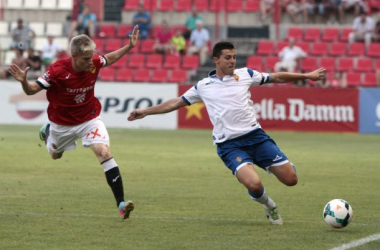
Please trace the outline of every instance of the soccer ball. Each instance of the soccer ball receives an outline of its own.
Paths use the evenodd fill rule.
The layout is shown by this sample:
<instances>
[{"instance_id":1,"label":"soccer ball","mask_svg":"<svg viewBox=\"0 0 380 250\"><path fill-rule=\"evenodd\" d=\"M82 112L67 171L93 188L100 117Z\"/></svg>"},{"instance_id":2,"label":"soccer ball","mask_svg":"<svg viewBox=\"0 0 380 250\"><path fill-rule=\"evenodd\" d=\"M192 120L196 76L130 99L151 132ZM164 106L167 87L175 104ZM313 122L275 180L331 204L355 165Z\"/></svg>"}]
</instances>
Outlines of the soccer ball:
<instances>
[{"instance_id":1,"label":"soccer ball","mask_svg":"<svg viewBox=\"0 0 380 250\"><path fill-rule=\"evenodd\" d=\"M335 228L342 228L347 226L351 221L353 217L353 212L352 208L348 202L344 200L340 199L335 199L330 201L329 201L324 208L323 212L323 216L326 223L332 227Z\"/></svg>"}]
</instances>

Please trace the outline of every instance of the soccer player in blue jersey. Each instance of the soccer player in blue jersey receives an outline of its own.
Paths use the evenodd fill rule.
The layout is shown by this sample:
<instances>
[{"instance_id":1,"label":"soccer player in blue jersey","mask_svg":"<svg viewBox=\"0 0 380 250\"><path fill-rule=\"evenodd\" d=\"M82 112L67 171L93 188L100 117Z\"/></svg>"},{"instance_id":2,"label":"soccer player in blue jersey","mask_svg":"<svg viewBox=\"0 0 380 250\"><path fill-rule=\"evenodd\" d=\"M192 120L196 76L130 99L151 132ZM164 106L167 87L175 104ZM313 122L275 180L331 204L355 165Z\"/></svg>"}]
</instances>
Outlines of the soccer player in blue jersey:
<instances>
[{"instance_id":1,"label":"soccer player in blue jersey","mask_svg":"<svg viewBox=\"0 0 380 250\"><path fill-rule=\"evenodd\" d=\"M270 83L283 83L307 79L315 81L324 78L325 68L320 68L312 72L303 74L297 73L278 72L270 74L258 72L249 68L236 69L236 52L233 44L229 42L219 42L214 46L212 55L216 68L209 73L207 77L201 80L180 97L174 98L156 106L143 109L137 109L131 112L128 118L129 121L143 118L148 115L167 113L197 102L203 101L206 106L213 128L213 140L217 147L217 153L224 163L245 187L252 199L264 205L265 212L271 224L282 226L283 222L275 203L268 195L256 170L256 166L274 174L280 182L288 186L295 186L298 180L296 170L294 166L276 144L262 129L254 114L253 104L251 100L250 87Z\"/></svg>"}]
</instances>

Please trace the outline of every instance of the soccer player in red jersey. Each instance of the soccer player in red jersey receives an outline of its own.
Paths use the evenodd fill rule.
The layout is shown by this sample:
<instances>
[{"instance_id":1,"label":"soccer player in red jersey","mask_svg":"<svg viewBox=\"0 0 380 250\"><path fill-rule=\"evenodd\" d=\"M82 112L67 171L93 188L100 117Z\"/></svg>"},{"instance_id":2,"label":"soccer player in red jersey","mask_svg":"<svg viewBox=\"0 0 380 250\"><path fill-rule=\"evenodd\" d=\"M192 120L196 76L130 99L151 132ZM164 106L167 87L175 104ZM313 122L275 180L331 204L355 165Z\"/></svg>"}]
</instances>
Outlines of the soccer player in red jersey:
<instances>
[{"instance_id":1,"label":"soccer player in red jersey","mask_svg":"<svg viewBox=\"0 0 380 250\"><path fill-rule=\"evenodd\" d=\"M20 82L24 91L28 95L33 95L44 89L48 90L46 94L49 102L48 111L49 122L40 129L40 138L45 141L48 151L53 159L58 159L62 157L64 151L76 149L76 140L81 138L83 147L90 147L103 167L107 181L115 197L120 214L123 219L129 218L130 213L134 208L134 202L124 200L124 192L122 180L117 163L111 155L109 147L109 136L106 128L99 115L101 111L101 104L94 94L95 83L101 68L113 64L135 47L139 33L138 26L135 26L126 46L104 55L100 55L95 52L95 44L87 35L79 35L72 38L70 42L71 57L59 60L50 66L46 73L35 82L29 82L26 77L29 67L23 70L13 63L8 71Z\"/></svg>"}]
</instances>

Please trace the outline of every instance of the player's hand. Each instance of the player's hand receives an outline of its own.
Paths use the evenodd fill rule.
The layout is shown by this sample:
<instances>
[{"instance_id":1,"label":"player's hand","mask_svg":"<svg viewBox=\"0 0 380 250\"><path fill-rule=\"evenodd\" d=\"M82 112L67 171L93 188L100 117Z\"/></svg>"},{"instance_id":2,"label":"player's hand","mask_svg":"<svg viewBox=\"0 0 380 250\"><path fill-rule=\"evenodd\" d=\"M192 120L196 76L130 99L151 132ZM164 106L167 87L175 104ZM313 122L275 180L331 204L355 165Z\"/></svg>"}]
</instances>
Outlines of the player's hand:
<instances>
[{"instance_id":1,"label":"player's hand","mask_svg":"<svg viewBox=\"0 0 380 250\"><path fill-rule=\"evenodd\" d=\"M132 50L133 46L134 48L138 39L139 32L139 28L138 25L135 25L133 29L132 35L131 33L129 36L129 46Z\"/></svg>"},{"instance_id":2,"label":"player's hand","mask_svg":"<svg viewBox=\"0 0 380 250\"><path fill-rule=\"evenodd\" d=\"M321 80L325 78L326 69L324 68L320 68L312 72L308 73L308 79L315 81Z\"/></svg>"},{"instance_id":3,"label":"player's hand","mask_svg":"<svg viewBox=\"0 0 380 250\"><path fill-rule=\"evenodd\" d=\"M141 109L137 109L133 111L132 111L129 116L128 119L128 121L131 121L144 118L146 115Z\"/></svg>"},{"instance_id":4,"label":"player's hand","mask_svg":"<svg viewBox=\"0 0 380 250\"><path fill-rule=\"evenodd\" d=\"M29 67L28 67L24 70L21 69L18 65L14 64L12 64L8 70L11 75L18 81L20 82L24 82L27 81L27 78L26 78L28 70L31 68Z\"/></svg>"}]
</instances>

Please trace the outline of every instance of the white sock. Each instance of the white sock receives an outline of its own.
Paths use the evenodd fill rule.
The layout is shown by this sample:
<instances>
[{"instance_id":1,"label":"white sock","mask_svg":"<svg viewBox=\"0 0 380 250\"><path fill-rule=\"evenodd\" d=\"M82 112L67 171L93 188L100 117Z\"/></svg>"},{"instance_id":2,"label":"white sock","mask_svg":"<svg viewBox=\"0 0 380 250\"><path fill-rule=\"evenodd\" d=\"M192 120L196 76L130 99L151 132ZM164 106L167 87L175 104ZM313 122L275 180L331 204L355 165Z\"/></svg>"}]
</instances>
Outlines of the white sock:
<instances>
[{"instance_id":1,"label":"white sock","mask_svg":"<svg viewBox=\"0 0 380 250\"><path fill-rule=\"evenodd\" d=\"M265 191L264 191L263 195L259 198L257 199L251 198L254 200L262 204L267 208L272 208L276 207L276 205L274 201L269 197Z\"/></svg>"}]
</instances>

